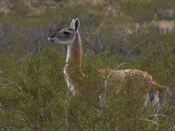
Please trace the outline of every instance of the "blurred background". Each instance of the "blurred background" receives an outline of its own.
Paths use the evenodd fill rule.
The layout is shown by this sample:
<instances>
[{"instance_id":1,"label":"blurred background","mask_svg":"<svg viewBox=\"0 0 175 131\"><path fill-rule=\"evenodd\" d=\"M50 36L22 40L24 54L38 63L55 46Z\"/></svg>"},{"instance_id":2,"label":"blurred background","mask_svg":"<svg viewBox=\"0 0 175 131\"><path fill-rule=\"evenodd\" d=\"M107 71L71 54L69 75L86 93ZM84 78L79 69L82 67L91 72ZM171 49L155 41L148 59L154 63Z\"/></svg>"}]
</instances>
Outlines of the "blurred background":
<instances>
[{"instance_id":1,"label":"blurred background","mask_svg":"<svg viewBox=\"0 0 175 131\"><path fill-rule=\"evenodd\" d=\"M64 80L63 69L65 62L66 46L48 42L47 39L52 33L63 28L68 27L73 18L79 18L81 25L79 30L82 38L83 46L83 71L91 76L96 76L98 69L105 68L113 69L123 62L128 64L123 66L118 69L134 68L144 70L151 74L156 82L170 87L173 91L175 84L175 12L175 0L0 0L0 95L0 130L89 130L165 130L175 130L174 125L175 119L173 115L174 109L174 102L173 98L170 103L159 112L161 115L153 120L157 123L144 121L151 116L150 112L142 117L128 116L126 114L128 108L133 106L127 103L126 107L127 109L114 107L110 105L102 110L98 102L98 97L93 94L94 90L88 90L96 100L89 99L87 94L86 98L82 96L78 96L72 100L72 104L70 104L70 126L66 128L65 119L65 94L67 87ZM98 80L94 80L89 78L86 87L96 87ZM101 110L101 114L95 113ZM131 113L135 108L129 110Z\"/></svg>"},{"instance_id":2,"label":"blurred background","mask_svg":"<svg viewBox=\"0 0 175 131\"><path fill-rule=\"evenodd\" d=\"M157 42L163 46L168 43L171 44L174 42L172 37L175 29L175 2L172 0L141 0L143 1L135 0L83 0L81 1L75 0L18 0L1 0L0 5L1 17L0 21L1 25L0 32L0 46L3 51L6 47L14 55L20 53L35 51L36 52L41 53L43 48L47 43L47 37L55 31L68 26L72 18L78 17L81 22L81 26L80 30L82 35L84 52L85 53L88 49L97 54L104 52L105 50L109 50L112 54L125 56L137 45L142 42L128 57L133 60L137 60L138 56L147 48Z\"/></svg>"}]
</instances>

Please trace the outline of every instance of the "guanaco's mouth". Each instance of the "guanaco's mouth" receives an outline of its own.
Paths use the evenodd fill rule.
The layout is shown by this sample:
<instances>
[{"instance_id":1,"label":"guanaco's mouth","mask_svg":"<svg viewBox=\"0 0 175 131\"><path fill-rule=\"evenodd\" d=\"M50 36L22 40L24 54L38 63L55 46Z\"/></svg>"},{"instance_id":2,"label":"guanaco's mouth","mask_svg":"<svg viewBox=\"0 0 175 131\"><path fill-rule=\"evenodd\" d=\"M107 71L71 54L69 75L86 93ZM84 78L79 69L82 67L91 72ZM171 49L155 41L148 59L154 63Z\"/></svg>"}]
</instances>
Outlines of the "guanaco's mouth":
<instances>
[{"instance_id":1,"label":"guanaco's mouth","mask_svg":"<svg viewBox=\"0 0 175 131\"><path fill-rule=\"evenodd\" d=\"M55 40L55 39L50 37L49 36L48 41L53 43Z\"/></svg>"}]
</instances>

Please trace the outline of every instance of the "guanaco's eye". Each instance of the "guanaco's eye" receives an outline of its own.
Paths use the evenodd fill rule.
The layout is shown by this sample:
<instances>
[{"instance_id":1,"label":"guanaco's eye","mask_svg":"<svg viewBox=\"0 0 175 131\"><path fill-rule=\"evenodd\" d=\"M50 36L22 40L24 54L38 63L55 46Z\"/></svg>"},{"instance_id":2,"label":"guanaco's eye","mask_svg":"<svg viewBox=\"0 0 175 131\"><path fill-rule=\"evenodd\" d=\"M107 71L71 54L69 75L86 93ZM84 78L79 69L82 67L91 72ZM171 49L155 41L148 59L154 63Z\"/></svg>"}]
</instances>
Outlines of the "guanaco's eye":
<instances>
[{"instance_id":1,"label":"guanaco's eye","mask_svg":"<svg viewBox=\"0 0 175 131\"><path fill-rule=\"evenodd\" d=\"M70 33L71 32L65 31L64 30L64 34L69 35Z\"/></svg>"}]
</instances>

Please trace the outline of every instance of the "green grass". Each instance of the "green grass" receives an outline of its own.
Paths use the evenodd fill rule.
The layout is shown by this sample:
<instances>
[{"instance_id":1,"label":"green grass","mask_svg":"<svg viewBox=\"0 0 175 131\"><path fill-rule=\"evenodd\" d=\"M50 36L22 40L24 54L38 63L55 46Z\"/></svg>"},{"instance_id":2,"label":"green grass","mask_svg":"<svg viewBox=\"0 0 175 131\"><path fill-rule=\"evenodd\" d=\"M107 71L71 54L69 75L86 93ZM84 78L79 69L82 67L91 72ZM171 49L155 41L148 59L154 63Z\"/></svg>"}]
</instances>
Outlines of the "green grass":
<instances>
[{"instance_id":1,"label":"green grass","mask_svg":"<svg viewBox=\"0 0 175 131\"><path fill-rule=\"evenodd\" d=\"M2 15L0 22L0 72L0 129L9 130L86 130L90 131L99 130L153 130L162 131L174 129L174 88L175 84L174 80L175 72L175 49L174 45L175 41L174 32L164 33L160 33L156 27L150 26L141 27L137 30L134 29L135 22L142 23L157 20L153 8L161 5L151 1L144 1L140 3L136 0L132 1L126 0L118 3L114 2L115 7L110 7L107 3L92 5L90 2L83 5L75 3L71 5L69 1L58 4L53 8L46 8L38 14L28 17L26 15L30 9L22 7L25 5L18 4L10 10L17 11L6 15ZM108 91L105 104L99 96L105 93L105 81L98 73L98 69L113 69L117 67L120 69L140 69L146 71L152 75L154 80L160 84L168 86L172 92L172 97L164 99L165 104L161 105L156 116L154 106L143 108L144 100L141 95L144 91L145 85L141 85L137 92L130 92L130 82L129 80L122 84L122 88L118 91ZM83 61L82 70L86 77L81 79L74 71L74 77L78 84L77 88L80 92L69 100L68 106L66 106L66 101L72 94L68 93L63 71L66 57L65 56L66 47L56 44L52 44L47 41L48 36L56 30L69 26L71 19L77 17L80 19L81 23L80 31L83 43ZM165 6L170 8L173 3L169 1ZM127 32L128 26L132 30L132 34ZM128 63L119 67L121 63ZM114 86L118 87L117 82ZM65 123L68 119L68 124Z\"/></svg>"}]
</instances>

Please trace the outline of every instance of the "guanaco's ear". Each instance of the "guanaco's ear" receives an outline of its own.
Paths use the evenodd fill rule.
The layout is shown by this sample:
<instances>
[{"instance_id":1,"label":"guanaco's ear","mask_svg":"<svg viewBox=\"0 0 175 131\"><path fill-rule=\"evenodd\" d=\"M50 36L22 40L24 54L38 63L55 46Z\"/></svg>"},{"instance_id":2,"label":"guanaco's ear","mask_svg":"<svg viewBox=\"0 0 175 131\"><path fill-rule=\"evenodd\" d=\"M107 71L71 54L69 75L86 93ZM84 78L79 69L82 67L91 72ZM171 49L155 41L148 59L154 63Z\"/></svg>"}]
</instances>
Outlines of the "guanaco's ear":
<instances>
[{"instance_id":1,"label":"guanaco's ear","mask_svg":"<svg viewBox=\"0 0 175 131\"><path fill-rule=\"evenodd\" d=\"M70 27L73 28L74 28L75 19L72 19L71 24L70 22Z\"/></svg>"},{"instance_id":2,"label":"guanaco's ear","mask_svg":"<svg viewBox=\"0 0 175 131\"><path fill-rule=\"evenodd\" d=\"M80 25L80 22L78 18L76 18L74 23L74 27L75 31L77 31Z\"/></svg>"}]
</instances>

